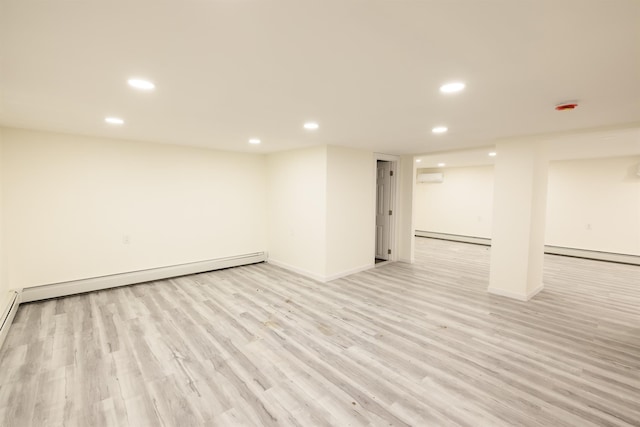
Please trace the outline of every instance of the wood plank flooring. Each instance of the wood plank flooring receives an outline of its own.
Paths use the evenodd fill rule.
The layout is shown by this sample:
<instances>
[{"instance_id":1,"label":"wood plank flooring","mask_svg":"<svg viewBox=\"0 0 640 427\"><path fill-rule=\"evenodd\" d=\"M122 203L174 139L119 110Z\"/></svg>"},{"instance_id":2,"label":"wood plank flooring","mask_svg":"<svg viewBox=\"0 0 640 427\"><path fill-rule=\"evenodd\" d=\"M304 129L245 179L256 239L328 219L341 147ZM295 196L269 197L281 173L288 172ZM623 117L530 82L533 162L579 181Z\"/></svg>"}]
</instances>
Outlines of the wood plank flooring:
<instances>
[{"instance_id":1,"label":"wood plank flooring","mask_svg":"<svg viewBox=\"0 0 640 427\"><path fill-rule=\"evenodd\" d=\"M324 285L265 263L22 305L0 355L0 426L389 426L640 426L640 267L546 255L545 289L527 304L487 294L489 249L482 246L417 238L417 264L389 264Z\"/></svg>"}]
</instances>

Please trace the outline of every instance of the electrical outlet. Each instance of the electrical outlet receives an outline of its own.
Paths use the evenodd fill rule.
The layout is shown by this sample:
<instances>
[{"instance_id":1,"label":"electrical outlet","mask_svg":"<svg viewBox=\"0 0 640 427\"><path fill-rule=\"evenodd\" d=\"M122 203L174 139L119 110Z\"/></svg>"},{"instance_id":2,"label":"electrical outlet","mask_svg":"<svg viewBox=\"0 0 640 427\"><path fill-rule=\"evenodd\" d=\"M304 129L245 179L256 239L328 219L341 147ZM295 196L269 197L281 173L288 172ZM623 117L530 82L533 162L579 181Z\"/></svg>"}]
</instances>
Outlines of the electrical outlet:
<instances>
[{"instance_id":1,"label":"electrical outlet","mask_svg":"<svg viewBox=\"0 0 640 427\"><path fill-rule=\"evenodd\" d=\"M590 223L586 224L585 228L588 230L591 230L592 228L592 227Z\"/></svg>"},{"instance_id":2,"label":"electrical outlet","mask_svg":"<svg viewBox=\"0 0 640 427\"><path fill-rule=\"evenodd\" d=\"M130 236L128 235L123 235L122 242L127 245L130 244Z\"/></svg>"}]
</instances>

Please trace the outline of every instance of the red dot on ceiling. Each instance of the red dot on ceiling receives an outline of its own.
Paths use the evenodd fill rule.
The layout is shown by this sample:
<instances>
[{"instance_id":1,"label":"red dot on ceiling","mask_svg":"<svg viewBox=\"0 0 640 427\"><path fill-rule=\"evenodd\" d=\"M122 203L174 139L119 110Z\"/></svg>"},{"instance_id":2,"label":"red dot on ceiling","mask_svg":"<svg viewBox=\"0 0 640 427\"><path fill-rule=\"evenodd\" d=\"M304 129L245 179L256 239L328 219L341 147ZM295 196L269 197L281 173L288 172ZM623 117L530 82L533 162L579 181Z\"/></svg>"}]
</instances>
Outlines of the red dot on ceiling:
<instances>
[{"instance_id":1,"label":"red dot on ceiling","mask_svg":"<svg viewBox=\"0 0 640 427\"><path fill-rule=\"evenodd\" d=\"M556 105L555 110L560 111L572 110L576 108L579 105L576 103L566 103L564 104Z\"/></svg>"}]
</instances>

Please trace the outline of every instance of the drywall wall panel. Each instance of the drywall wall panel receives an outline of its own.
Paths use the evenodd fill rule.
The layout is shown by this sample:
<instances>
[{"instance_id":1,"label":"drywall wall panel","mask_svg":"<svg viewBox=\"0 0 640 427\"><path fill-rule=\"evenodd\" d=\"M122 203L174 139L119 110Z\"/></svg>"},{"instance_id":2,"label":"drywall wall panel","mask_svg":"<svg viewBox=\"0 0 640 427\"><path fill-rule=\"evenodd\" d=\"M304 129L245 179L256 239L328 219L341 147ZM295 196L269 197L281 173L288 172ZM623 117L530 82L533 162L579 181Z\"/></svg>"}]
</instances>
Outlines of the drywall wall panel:
<instances>
[{"instance_id":1,"label":"drywall wall panel","mask_svg":"<svg viewBox=\"0 0 640 427\"><path fill-rule=\"evenodd\" d=\"M269 261L322 280L326 275L326 238L327 146L320 146L271 154L267 156L268 207L267 214L268 221Z\"/></svg>"},{"instance_id":2,"label":"drywall wall panel","mask_svg":"<svg viewBox=\"0 0 640 427\"><path fill-rule=\"evenodd\" d=\"M326 225L327 237L327 262L326 275L330 277L348 272L360 270L374 265L375 247L374 157L372 152L333 146L328 146L327 151L327 221Z\"/></svg>"},{"instance_id":3,"label":"drywall wall panel","mask_svg":"<svg viewBox=\"0 0 640 427\"><path fill-rule=\"evenodd\" d=\"M640 255L640 178L637 174L640 163L640 156L627 156L623 157L554 161L549 164L545 245L633 255ZM493 168L489 166L444 169L444 183L417 183L414 197L416 230L480 237L491 238L491 222L492 208L490 204L493 188Z\"/></svg>"},{"instance_id":4,"label":"drywall wall panel","mask_svg":"<svg viewBox=\"0 0 640 427\"><path fill-rule=\"evenodd\" d=\"M445 175L442 183L416 183L414 201L414 224L416 230L490 238L491 234L493 203L493 166L480 166L476 167L450 168L433 170L429 169L418 169L418 173L440 172Z\"/></svg>"},{"instance_id":5,"label":"drywall wall panel","mask_svg":"<svg viewBox=\"0 0 640 427\"><path fill-rule=\"evenodd\" d=\"M266 222L264 214L266 206L266 168L264 156L224 152L188 147L9 129L4 129L2 166L4 194L4 249L7 253L8 282L11 287L25 287L161 267L262 251L266 249Z\"/></svg>"},{"instance_id":6,"label":"drywall wall panel","mask_svg":"<svg viewBox=\"0 0 640 427\"><path fill-rule=\"evenodd\" d=\"M634 255L640 255L640 176L637 175L640 164L640 156L622 157L551 162L549 172L546 237L546 245Z\"/></svg>"},{"instance_id":7,"label":"drywall wall panel","mask_svg":"<svg viewBox=\"0 0 640 427\"><path fill-rule=\"evenodd\" d=\"M415 178L416 170L413 156L409 155L405 155L400 158L398 179L400 180L397 205L399 210L398 217L399 218L397 235L398 241L398 260L403 262L412 263L415 261L414 250L415 238L414 240L415 231L414 222Z\"/></svg>"}]
</instances>

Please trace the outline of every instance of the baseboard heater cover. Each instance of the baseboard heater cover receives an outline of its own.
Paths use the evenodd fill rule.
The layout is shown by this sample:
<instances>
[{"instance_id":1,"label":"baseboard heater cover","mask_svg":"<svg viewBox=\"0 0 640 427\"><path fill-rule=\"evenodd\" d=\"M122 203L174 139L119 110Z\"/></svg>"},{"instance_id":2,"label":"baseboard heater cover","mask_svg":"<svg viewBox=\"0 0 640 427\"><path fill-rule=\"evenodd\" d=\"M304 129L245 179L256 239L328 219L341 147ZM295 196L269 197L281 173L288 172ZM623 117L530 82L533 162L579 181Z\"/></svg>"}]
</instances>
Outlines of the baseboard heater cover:
<instances>
[{"instance_id":1,"label":"baseboard heater cover","mask_svg":"<svg viewBox=\"0 0 640 427\"><path fill-rule=\"evenodd\" d=\"M0 319L0 349L8 333L10 327L17 311L20 301L20 294L14 290L8 292L4 299L3 305L1 308L2 312Z\"/></svg>"},{"instance_id":2,"label":"baseboard heater cover","mask_svg":"<svg viewBox=\"0 0 640 427\"><path fill-rule=\"evenodd\" d=\"M606 252L581 249L552 246L547 245L544 249L546 254L558 255L565 256L603 261L634 265L640 265L640 256L634 255ZM486 238L476 237L416 230L414 234L417 237L422 237L483 245L487 246L491 246L491 238Z\"/></svg>"},{"instance_id":3,"label":"baseboard heater cover","mask_svg":"<svg viewBox=\"0 0 640 427\"><path fill-rule=\"evenodd\" d=\"M548 254L559 255L572 257L589 259L619 263L623 264L638 265L640 266L640 256L634 255L605 252L581 249L568 248L553 246L545 246L545 253Z\"/></svg>"},{"instance_id":4,"label":"baseboard heater cover","mask_svg":"<svg viewBox=\"0 0 640 427\"><path fill-rule=\"evenodd\" d=\"M29 302L59 297L140 283L180 276L257 263L266 261L267 255L264 251L243 255L157 268L77 280L57 283L25 288L21 294L21 302Z\"/></svg>"},{"instance_id":5,"label":"baseboard heater cover","mask_svg":"<svg viewBox=\"0 0 640 427\"><path fill-rule=\"evenodd\" d=\"M491 245L491 238L486 238L470 236L459 235L444 233L432 232L419 230L415 230L415 236L418 237L434 238L435 239L455 241L459 242L477 244L489 246Z\"/></svg>"}]
</instances>

